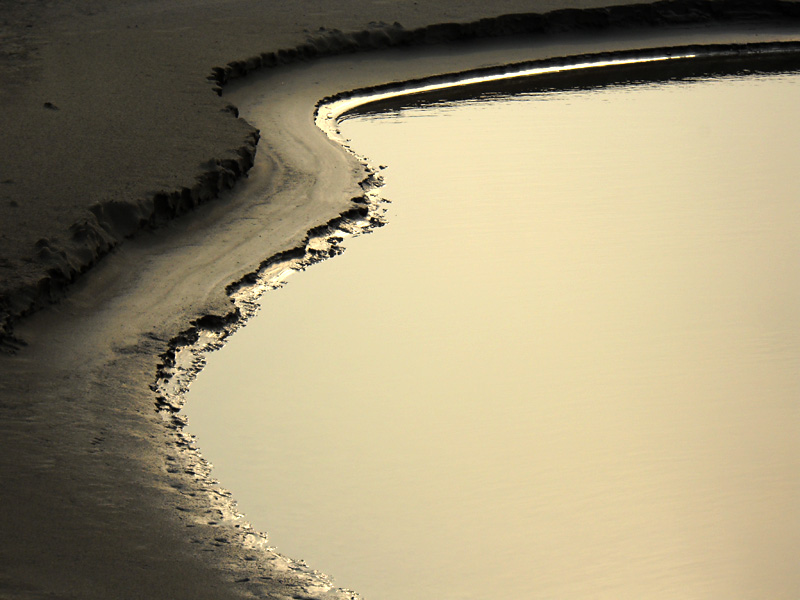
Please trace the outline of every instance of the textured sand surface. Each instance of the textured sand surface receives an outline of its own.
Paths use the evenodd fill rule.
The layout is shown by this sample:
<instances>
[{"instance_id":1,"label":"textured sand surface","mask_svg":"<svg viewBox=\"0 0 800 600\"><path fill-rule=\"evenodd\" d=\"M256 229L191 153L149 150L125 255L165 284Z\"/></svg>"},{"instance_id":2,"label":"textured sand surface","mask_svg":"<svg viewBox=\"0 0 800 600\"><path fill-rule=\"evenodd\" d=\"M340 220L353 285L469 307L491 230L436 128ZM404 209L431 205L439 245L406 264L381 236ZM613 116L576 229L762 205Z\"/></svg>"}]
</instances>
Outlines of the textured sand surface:
<instances>
[{"instance_id":1,"label":"textured sand surface","mask_svg":"<svg viewBox=\"0 0 800 600\"><path fill-rule=\"evenodd\" d=\"M233 317L224 287L254 270L263 259L302 244L308 230L352 208L363 169L312 127L311 110L320 97L346 89L502 62L506 54L471 55L470 46L392 52L381 62L355 56L332 63L325 75L309 80L299 53L277 51L302 47L306 53L464 36L464 31L450 25L413 38L413 29L441 22L470 22L507 13L604 6L604 1L392 2L347 0L332 5L309 0L292 3L233 1L139 2L0 2L0 318L27 347L6 335L0 361L0 592L2 598L128 598L339 597L343 594L302 566L273 554L233 511L226 494L209 483L204 465L180 431L180 417L166 421L155 410L157 394L150 389L172 340L204 314ZM690 24L678 31L635 18L608 33L580 13L563 13L532 41L534 57L689 41L754 41L775 37L754 26L752 10L739 12L749 19L718 28L706 2L678 2L659 15ZM296 62L296 66L267 69L257 90L247 79L217 95L213 89L260 62ZM798 19L785 16L789 4L762 3L766 21L785 30L776 40L796 37ZM253 124L237 119L228 104L238 102ZM59 302L22 319L14 318L53 299ZM253 164L249 177L226 191ZM355 37L331 30L372 32ZM470 31L493 32L489 23ZM511 29L507 21L495 33Z\"/></svg>"}]
</instances>

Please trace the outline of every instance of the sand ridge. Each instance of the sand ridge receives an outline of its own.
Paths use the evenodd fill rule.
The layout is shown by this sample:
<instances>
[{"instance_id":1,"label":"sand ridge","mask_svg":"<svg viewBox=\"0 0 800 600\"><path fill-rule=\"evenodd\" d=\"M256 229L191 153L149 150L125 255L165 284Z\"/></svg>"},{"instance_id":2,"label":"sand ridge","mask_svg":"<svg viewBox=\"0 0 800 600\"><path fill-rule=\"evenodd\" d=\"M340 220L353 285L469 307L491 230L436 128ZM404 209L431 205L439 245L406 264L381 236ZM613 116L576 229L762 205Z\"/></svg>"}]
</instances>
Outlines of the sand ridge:
<instances>
[{"instance_id":1,"label":"sand ridge","mask_svg":"<svg viewBox=\"0 0 800 600\"><path fill-rule=\"evenodd\" d=\"M439 2L435 8L406 3L391 8L377 2L353 2L322 10L315 1L277 7L265 16L262 4L241 1L189 3L121 2L111 12L101 3L64 4L46 11L24 4L23 17L45 32L22 34L15 43L26 51L0 66L17 78L3 97L3 147L2 200L2 265L4 281L40 281L41 269L53 268L65 231L99 202L130 204L161 193L179 203L209 160L226 171L256 127L262 132L249 177L185 217L143 229L75 282L56 305L17 322L15 332L29 344L14 355L2 355L0 411L3 546L0 550L0 596L14 598L61 597L103 598L348 597L306 566L277 556L236 512L229 495L211 482L206 468L180 430L180 417L163 422L152 387L157 370L167 368L169 344L197 325L221 326L237 317L226 294L229 285L253 272L264 259L305 245L309 230L359 206L364 168L325 139L312 123L313 106L323 96L370 84L389 73L396 81L470 67L470 61L514 60L502 49L492 58L464 58L471 45L448 53L404 51L375 62L357 60L309 81L304 62L264 73L271 96L258 96L253 77L225 87L222 98L213 93L220 71L207 80L215 63L230 80L243 68L229 56L258 56L302 46L319 24L345 30L406 31L440 22L467 22L508 12L600 6L603 2L499 2L488 11L477 2ZM564 25L535 51L550 57L592 48L620 49L640 47L662 30L648 25L635 36L572 39ZM148 209L140 213L102 216L103 223L141 221ZM688 29L690 40L711 35L707 13L700 26ZM726 33L719 40L760 39L764 31ZM690 19L705 2L670 4ZM386 23L403 22L405 28L368 26L373 17ZM50 240L35 251L40 258L29 258L37 238ZM238 119L228 105L233 101L250 122ZM55 291L44 286L43 299Z\"/></svg>"}]
</instances>

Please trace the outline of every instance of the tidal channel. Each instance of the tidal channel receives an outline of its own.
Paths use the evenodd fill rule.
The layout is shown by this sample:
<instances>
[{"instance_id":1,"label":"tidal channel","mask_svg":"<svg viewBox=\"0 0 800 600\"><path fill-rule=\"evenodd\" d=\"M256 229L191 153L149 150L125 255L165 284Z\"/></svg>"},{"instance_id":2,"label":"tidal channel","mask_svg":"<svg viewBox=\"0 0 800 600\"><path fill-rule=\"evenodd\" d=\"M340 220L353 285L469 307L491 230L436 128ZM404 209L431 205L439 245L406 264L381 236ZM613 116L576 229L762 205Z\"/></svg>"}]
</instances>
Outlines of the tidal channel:
<instances>
[{"instance_id":1,"label":"tidal channel","mask_svg":"<svg viewBox=\"0 0 800 600\"><path fill-rule=\"evenodd\" d=\"M424 103L347 117L340 126L354 151L383 168L388 226L346 241L344 255L318 264L261 297L261 312L210 357L188 395L189 430L251 523L268 534L277 551L302 560L369 600L598 599L796 599L800 594L800 123L800 74L781 72L508 94L496 92L458 101Z\"/></svg>"}]
</instances>

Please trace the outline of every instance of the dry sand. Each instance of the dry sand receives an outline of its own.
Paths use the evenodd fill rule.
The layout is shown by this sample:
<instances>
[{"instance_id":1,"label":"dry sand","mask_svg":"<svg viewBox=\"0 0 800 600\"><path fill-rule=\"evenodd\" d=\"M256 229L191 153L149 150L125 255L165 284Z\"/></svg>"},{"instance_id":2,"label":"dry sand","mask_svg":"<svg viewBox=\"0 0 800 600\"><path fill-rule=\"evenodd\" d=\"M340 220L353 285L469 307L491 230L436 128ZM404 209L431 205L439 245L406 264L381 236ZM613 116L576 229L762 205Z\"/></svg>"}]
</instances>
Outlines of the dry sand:
<instances>
[{"instance_id":1,"label":"dry sand","mask_svg":"<svg viewBox=\"0 0 800 600\"><path fill-rule=\"evenodd\" d=\"M437 23L465 23L509 13L600 7L605 1L450 1L432 3L367 1L270 3L239 0L176 2L121 0L114 2L1 2L0 45L2 160L0 164L0 306L5 354L0 355L0 598L110 598L346 597L301 565L275 555L233 510L225 494L209 482L205 466L180 432L180 417L165 420L155 410L158 394L151 389L158 370L169 370L169 343L204 315L234 318L224 289L270 256L302 244L309 229L354 208L364 170L312 126L311 111L318 98L350 88L526 58L705 41L730 42L798 38L798 3L742 2L681 2L636 12L562 13L550 21L512 19L465 29L452 25L413 34L414 29ZM311 76L302 54L509 32L532 27L527 50L476 50L473 44L438 46L328 60L331 67ZM293 63L265 70L260 85L245 79L218 96L213 89L259 63ZM227 108L233 99L262 133L256 152L254 128ZM253 169L231 192L225 190L254 163ZM22 319L18 318L56 298L58 302ZM610 13L620 26L605 29ZM344 36L333 30L369 32Z\"/></svg>"}]
</instances>

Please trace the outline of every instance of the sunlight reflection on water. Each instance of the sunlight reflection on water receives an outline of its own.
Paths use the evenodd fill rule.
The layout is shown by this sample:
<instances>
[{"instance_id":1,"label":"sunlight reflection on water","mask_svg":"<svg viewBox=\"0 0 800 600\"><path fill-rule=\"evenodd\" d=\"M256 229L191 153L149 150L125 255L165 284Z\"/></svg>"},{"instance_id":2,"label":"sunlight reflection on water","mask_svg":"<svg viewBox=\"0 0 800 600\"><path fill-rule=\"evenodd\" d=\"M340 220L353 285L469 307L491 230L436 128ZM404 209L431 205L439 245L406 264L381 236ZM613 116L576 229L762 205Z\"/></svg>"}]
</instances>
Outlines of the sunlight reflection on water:
<instances>
[{"instance_id":1,"label":"sunlight reflection on water","mask_svg":"<svg viewBox=\"0 0 800 600\"><path fill-rule=\"evenodd\" d=\"M382 194L392 200L387 228L349 241L344 256L321 263L262 299L263 311L211 359L192 389L188 408L192 431L249 518L283 553L301 558L372 600L419 598L796 598L800 592L797 558L800 554L800 192L796 164L800 142L800 75L783 74L504 97L348 119L341 128L357 152L387 166Z\"/></svg>"}]
</instances>

